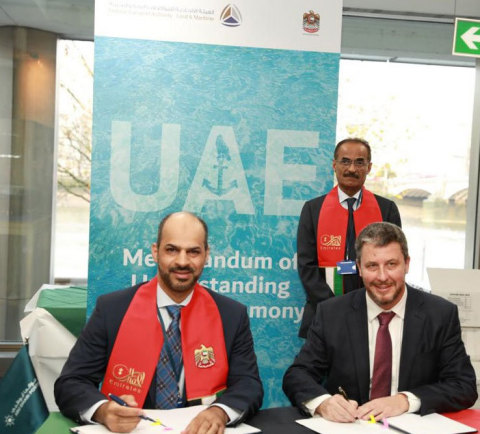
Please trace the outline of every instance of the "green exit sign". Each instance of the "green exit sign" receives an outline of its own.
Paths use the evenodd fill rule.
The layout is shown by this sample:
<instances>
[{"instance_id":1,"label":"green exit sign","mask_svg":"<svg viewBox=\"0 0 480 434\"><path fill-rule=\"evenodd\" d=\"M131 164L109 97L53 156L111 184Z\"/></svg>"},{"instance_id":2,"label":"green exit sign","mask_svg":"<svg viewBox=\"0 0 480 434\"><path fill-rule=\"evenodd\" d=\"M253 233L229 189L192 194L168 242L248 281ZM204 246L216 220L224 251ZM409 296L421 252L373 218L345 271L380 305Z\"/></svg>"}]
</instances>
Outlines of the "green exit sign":
<instances>
[{"instance_id":1,"label":"green exit sign","mask_svg":"<svg viewBox=\"0 0 480 434\"><path fill-rule=\"evenodd\" d=\"M463 18L456 18L455 25L453 48L452 54L456 55L460 55L476 57L480 57L480 20L475 20Z\"/></svg>"}]
</instances>

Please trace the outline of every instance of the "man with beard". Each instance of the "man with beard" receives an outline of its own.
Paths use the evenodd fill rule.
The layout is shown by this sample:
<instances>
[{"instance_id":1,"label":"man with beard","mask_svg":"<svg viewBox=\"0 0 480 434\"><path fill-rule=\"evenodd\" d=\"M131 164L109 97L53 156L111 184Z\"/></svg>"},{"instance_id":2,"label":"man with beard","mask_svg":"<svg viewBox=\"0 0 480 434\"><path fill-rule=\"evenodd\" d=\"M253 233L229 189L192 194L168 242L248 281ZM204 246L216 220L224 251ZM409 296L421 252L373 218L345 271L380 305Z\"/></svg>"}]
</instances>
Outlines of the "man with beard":
<instances>
[{"instance_id":1,"label":"man with beard","mask_svg":"<svg viewBox=\"0 0 480 434\"><path fill-rule=\"evenodd\" d=\"M338 183L329 193L306 202L300 216L297 237L298 268L299 276L306 293L306 302L302 321L299 332L300 337L305 338L309 327L315 315L317 304L335 295L341 295L364 286L357 272L355 262L355 236L369 223L385 221L401 226L401 221L398 209L394 202L383 197L374 194L364 188L366 178L371 169L371 148L367 141L359 138L346 138L336 145L332 164Z\"/></svg>"},{"instance_id":2,"label":"man with beard","mask_svg":"<svg viewBox=\"0 0 480 434\"><path fill-rule=\"evenodd\" d=\"M305 344L284 376L283 388L291 403L312 415L318 414L329 420L337 422L352 422L356 419L367 420L373 415L376 420L399 415L406 412L415 412L424 415L434 412L449 412L471 407L477 398L475 373L462 341L457 306L442 298L410 287L404 283L410 260L405 236L399 227L389 223L372 223L363 230L356 241L357 265L366 287L320 303Z\"/></svg>"},{"instance_id":3,"label":"man with beard","mask_svg":"<svg viewBox=\"0 0 480 434\"><path fill-rule=\"evenodd\" d=\"M149 282L99 297L94 312L72 350L60 376L55 383L56 402L64 415L80 422L99 422L112 431L129 432L138 424L143 414L142 408L166 409L198 404L212 404L188 424L185 433L223 433L226 425L237 423L254 414L261 405L263 395L246 308L239 303L202 287L197 283L209 255L207 226L203 220L189 212L178 212L165 217L159 225L157 242L152 245L152 255L158 265L157 276ZM126 405L120 405L115 397L120 397ZM114 400L107 400L111 393Z\"/></svg>"}]
</instances>

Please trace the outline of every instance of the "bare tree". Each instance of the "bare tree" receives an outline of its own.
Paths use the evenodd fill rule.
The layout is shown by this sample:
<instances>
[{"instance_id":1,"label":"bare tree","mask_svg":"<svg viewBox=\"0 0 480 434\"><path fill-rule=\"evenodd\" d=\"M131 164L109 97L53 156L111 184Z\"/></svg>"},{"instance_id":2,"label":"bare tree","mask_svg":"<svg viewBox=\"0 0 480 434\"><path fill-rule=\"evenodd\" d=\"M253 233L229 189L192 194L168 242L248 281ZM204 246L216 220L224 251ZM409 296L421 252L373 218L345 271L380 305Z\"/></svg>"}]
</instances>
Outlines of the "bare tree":
<instances>
[{"instance_id":1,"label":"bare tree","mask_svg":"<svg viewBox=\"0 0 480 434\"><path fill-rule=\"evenodd\" d=\"M70 61L65 62L65 69L60 72L59 99L60 112L59 121L58 150L57 167L59 192L70 194L90 202L91 143L92 123L93 67L76 42L72 41L65 41L62 54Z\"/></svg>"}]
</instances>

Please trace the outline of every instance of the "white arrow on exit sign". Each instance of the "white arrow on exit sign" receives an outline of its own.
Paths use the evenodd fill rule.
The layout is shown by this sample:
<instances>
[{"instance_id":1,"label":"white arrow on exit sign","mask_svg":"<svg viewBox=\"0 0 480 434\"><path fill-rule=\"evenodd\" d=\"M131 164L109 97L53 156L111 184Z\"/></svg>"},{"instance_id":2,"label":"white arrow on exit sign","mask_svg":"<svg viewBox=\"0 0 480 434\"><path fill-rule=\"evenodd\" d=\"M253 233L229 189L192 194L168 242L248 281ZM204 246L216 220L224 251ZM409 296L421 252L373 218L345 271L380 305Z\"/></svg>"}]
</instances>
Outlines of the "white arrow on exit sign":
<instances>
[{"instance_id":1,"label":"white arrow on exit sign","mask_svg":"<svg viewBox=\"0 0 480 434\"><path fill-rule=\"evenodd\" d=\"M471 27L464 33L461 36L462 39L469 48L473 50L477 50L478 48L475 43L480 41L480 34L476 34L476 32L480 30L480 27Z\"/></svg>"}]
</instances>

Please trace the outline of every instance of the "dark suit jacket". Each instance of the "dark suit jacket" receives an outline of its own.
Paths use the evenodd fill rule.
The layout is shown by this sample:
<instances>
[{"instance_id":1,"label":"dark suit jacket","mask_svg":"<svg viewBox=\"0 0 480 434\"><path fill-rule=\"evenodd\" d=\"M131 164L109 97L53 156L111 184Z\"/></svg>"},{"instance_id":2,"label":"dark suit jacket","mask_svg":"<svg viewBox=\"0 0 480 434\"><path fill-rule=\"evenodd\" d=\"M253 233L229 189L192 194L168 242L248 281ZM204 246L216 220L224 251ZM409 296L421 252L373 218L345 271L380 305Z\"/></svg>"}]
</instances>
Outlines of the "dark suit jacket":
<instances>
[{"instance_id":1,"label":"dark suit jacket","mask_svg":"<svg viewBox=\"0 0 480 434\"><path fill-rule=\"evenodd\" d=\"M398 390L411 392L421 399L420 414L454 411L467 408L474 404L477 398L475 373L464 347L456 305L440 297L417 290L407 286L407 295L401 352ZM304 345L290 368L286 371L283 382L284 391L294 405L301 408L304 402L326 393L335 394L341 385L351 398L362 404L369 401L369 352L367 314L365 289L363 288L340 297L336 297L318 305L316 316Z\"/></svg>"},{"instance_id":2,"label":"dark suit jacket","mask_svg":"<svg viewBox=\"0 0 480 434\"><path fill-rule=\"evenodd\" d=\"M93 313L72 350L60 376L55 383L55 396L58 407L65 416L79 421L79 413L84 411L100 400L107 398L97 389L103 378L118 330L124 315L139 285L131 288L110 293L99 297ZM229 371L227 381L227 389L216 401L244 413L244 419L256 412L261 405L263 397L263 389L259 375L249 321L245 306L231 299L208 290L217 304L223 324L227 355L229 362ZM151 385L143 408L154 408L155 396L155 379Z\"/></svg>"},{"instance_id":3,"label":"dark suit jacket","mask_svg":"<svg viewBox=\"0 0 480 434\"><path fill-rule=\"evenodd\" d=\"M316 305L320 302L334 296L333 292L326 282L325 274L325 270L318 267L317 246L317 230L319 214L326 195L324 195L306 202L302 209L299 221L297 236L297 248L298 270L300 278L306 293L306 302L302 321L299 332L300 337L305 338L315 315ZM401 227L401 221L398 209L394 202L383 197L375 195L377 201L381 212L383 221L389 222ZM358 275L352 275L351 278L356 280L359 285L353 285L352 289L364 286Z\"/></svg>"}]
</instances>

